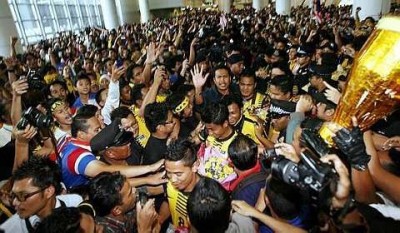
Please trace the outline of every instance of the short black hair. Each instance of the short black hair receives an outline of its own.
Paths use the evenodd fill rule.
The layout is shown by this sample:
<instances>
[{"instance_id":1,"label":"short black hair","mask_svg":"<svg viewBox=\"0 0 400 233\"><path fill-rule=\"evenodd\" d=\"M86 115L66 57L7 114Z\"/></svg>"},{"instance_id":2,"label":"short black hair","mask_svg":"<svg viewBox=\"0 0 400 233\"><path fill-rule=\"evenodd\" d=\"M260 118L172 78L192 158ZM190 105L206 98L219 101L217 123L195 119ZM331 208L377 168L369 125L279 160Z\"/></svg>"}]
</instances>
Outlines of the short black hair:
<instances>
[{"instance_id":1,"label":"short black hair","mask_svg":"<svg viewBox=\"0 0 400 233\"><path fill-rule=\"evenodd\" d=\"M226 121L228 120L229 114L227 106L224 105L220 103L213 103L206 105L206 107L202 110L201 114L201 118L203 122L204 122L208 124L214 123L213 124L221 125Z\"/></svg>"},{"instance_id":2,"label":"short black hair","mask_svg":"<svg viewBox=\"0 0 400 233\"><path fill-rule=\"evenodd\" d=\"M89 104L85 105L84 105L77 110L77 115L80 114L86 115L90 115L90 116L94 117L99 109L98 108L97 106Z\"/></svg>"},{"instance_id":3,"label":"short black hair","mask_svg":"<svg viewBox=\"0 0 400 233\"><path fill-rule=\"evenodd\" d=\"M124 106L120 106L112 111L110 116L111 120L112 121L113 121L118 118L125 118L129 116L130 114L134 115L133 113L128 107Z\"/></svg>"},{"instance_id":4,"label":"short black hair","mask_svg":"<svg viewBox=\"0 0 400 233\"><path fill-rule=\"evenodd\" d=\"M188 92L189 92L195 89L194 85L190 84L184 84L180 85L177 89L177 92L188 94Z\"/></svg>"},{"instance_id":5,"label":"short black hair","mask_svg":"<svg viewBox=\"0 0 400 233\"><path fill-rule=\"evenodd\" d=\"M279 75L277 76L276 76L270 81L270 85L273 85L278 88L283 94L292 93L294 84L293 80L290 76L286 75Z\"/></svg>"},{"instance_id":6,"label":"short black hair","mask_svg":"<svg viewBox=\"0 0 400 233\"><path fill-rule=\"evenodd\" d=\"M91 81L88 75L83 71L82 71L78 73L76 77L76 79L74 85L76 88L78 81L82 80L86 80L85 79L89 81L90 84L91 82Z\"/></svg>"},{"instance_id":7,"label":"short black hair","mask_svg":"<svg viewBox=\"0 0 400 233\"><path fill-rule=\"evenodd\" d=\"M165 154L165 160L174 161L178 161L182 160L185 166L192 166L195 162L197 159L197 155L195 147L193 143L186 139L179 139L175 141L174 141L169 144L167 148L167 152Z\"/></svg>"},{"instance_id":8,"label":"short black hair","mask_svg":"<svg viewBox=\"0 0 400 233\"><path fill-rule=\"evenodd\" d=\"M126 75L125 75L128 80L131 80L133 77L133 73L134 69L139 67L142 68L144 68L141 65L137 64L131 64L126 70Z\"/></svg>"},{"instance_id":9,"label":"short black hair","mask_svg":"<svg viewBox=\"0 0 400 233\"><path fill-rule=\"evenodd\" d=\"M277 216L286 220L290 220L298 216L300 212L301 203L299 200L300 193L296 188L272 176L272 177L268 178L266 182L266 187L265 192L270 204L271 208L273 209Z\"/></svg>"},{"instance_id":10,"label":"short black hair","mask_svg":"<svg viewBox=\"0 0 400 233\"><path fill-rule=\"evenodd\" d=\"M143 99L142 90L142 89L146 87L145 84L137 84L132 88L131 93L132 99L132 103L133 102L135 103L138 99L139 100Z\"/></svg>"},{"instance_id":11,"label":"short black hair","mask_svg":"<svg viewBox=\"0 0 400 233\"><path fill-rule=\"evenodd\" d=\"M248 77L252 78L255 83L257 82L256 78L255 77L255 71L253 69L249 69L248 67L248 69L244 69L240 76L239 80L240 80L244 77Z\"/></svg>"},{"instance_id":12,"label":"short black hair","mask_svg":"<svg viewBox=\"0 0 400 233\"><path fill-rule=\"evenodd\" d=\"M80 228L81 214L80 210L76 207L59 207L61 208L56 208L52 210L51 214L43 219L37 227L34 232L37 233L73 233L80 232Z\"/></svg>"},{"instance_id":13,"label":"short black hair","mask_svg":"<svg viewBox=\"0 0 400 233\"><path fill-rule=\"evenodd\" d=\"M103 217L111 213L112 209L117 205L122 204L122 197L120 192L124 185L126 180L126 177L122 175L118 172L101 172L90 181L89 188L89 199L93 206L96 212L97 216Z\"/></svg>"},{"instance_id":14,"label":"short black hair","mask_svg":"<svg viewBox=\"0 0 400 233\"><path fill-rule=\"evenodd\" d=\"M61 85L66 91L68 90L67 87L66 83L64 81L58 80L53 81L52 83L50 83L48 87L49 87L49 90L51 86L56 85Z\"/></svg>"},{"instance_id":15,"label":"short black hair","mask_svg":"<svg viewBox=\"0 0 400 233\"><path fill-rule=\"evenodd\" d=\"M165 103L150 103L152 104L148 104L145 108L144 115L146 126L149 130L149 131L153 133L157 131L157 126L164 124L167 120L168 116L168 109Z\"/></svg>"},{"instance_id":16,"label":"short black hair","mask_svg":"<svg viewBox=\"0 0 400 233\"><path fill-rule=\"evenodd\" d=\"M102 88L96 93L95 98L96 102L100 107L101 98L100 100L102 92L104 91L108 91L109 90L105 88Z\"/></svg>"},{"instance_id":17,"label":"short black hair","mask_svg":"<svg viewBox=\"0 0 400 233\"><path fill-rule=\"evenodd\" d=\"M271 68L277 68L285 72L286 75L290 75L291 73L288 63L285 61L281 61L279 62L273 63Z\"/></svg>"},{"instance_id":18,"label":"short black hair","mask_svg":"<svg viewBox=\"0 0 400 233\"><path fill-rule=\"evenodd\" d=\"M224 105L228 107L230 105L235 103L235 105L236 103L241 110L243 107L243 102L240 96L239 95L235 95L231 94L232 95L228 95L223 98L222 103Z\"/></svg>"},{"instance_id":19,"label":"short black hair","mask_svg":"<svg viewBox=\"0 0 400 233\"><path fill-rule=\"evenodd\" d=\"M72 124L71 127L71 136L75 138L77 137L77 133L80 131L87 132L88 128L89 130L89 124L88 126L87 121L91 118L96 116L90 112L78 112L73 118Z\"/></svg>"},{"instance_id":20,"label":"short black hair","mask_svg":"<svg viewBox=\"0 0 400 233\"><path fill-rule=\"evenodd\" d=\"M188 198L187 205L187 210L190 221L193 227L200 233L223 233L228 228L230 220L231 204L231 198L228 192L224 189L220 183L208 177L202 177L198 182Z\"/></svg>"},{"instance_id":21,"label":"short black hair","mask_svg":"<svg viewBox=\"0 0 400 233\"><path fill-rule=\"evenodd\" d=\"M62 189L61 184L62 179L61 176L61 171L58 165L49 159L44 157L32 156L28 160L23 162L14 172L12 176L12 181L19 181L19 180L32 178L33 185L38 187L42 189L52 186L55 188L56 195L60 194Z\"/></svg>"},{"instance_id":22,"label":"short black hair","mask_svg":"<svg viewBox=\"0 0 400 233\"><path fill-rule=\"evenodd\" d=\"M253 168L257 163L257 154L258 150L257 145L254 141L247 136L240 134L230 143L230 144L228 148L228 155L234 166L238 169L242 171L244 171Z\"/></svg>"},{"instance_id":23,"label":"short black hair","mask_svg":"<svg viewBox=\"0 0 400 233\"><path fill-rule=\"evenodd\" d=\"M222 63L219 64L214 68L212 73L215 79L215 73L217 70L224 69L228 72L230 77L232 77L231 71L229 67Z\"/></svg>"}]
</instances>

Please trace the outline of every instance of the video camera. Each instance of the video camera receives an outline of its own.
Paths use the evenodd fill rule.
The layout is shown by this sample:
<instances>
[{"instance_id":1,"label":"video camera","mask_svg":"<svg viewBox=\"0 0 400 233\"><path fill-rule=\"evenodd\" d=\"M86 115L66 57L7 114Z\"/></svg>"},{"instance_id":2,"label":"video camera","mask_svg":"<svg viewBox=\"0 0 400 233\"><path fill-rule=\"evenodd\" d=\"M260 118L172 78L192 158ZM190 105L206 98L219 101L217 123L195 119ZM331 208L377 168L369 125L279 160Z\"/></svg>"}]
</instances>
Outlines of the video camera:
<instances>
[{"instance_id":1,"label":"video camera","mask_svg":"<svg viewBox=\"0 0 400 233\"><path fill-rule=\"evenodd\" d=\"M306 200L310 202L312 206L326 208L330 206L330 201L333 193L335 192L338 179L338 176L333 167L328 164L321 162L318 157L308 148L301 152L301 162L296 163L287 159L283 156L277 154L275 149L265 150L263 160L267 160L271 161L271 175L290 185L293 185L300 189Z\"/></svg>"}]
</instances>

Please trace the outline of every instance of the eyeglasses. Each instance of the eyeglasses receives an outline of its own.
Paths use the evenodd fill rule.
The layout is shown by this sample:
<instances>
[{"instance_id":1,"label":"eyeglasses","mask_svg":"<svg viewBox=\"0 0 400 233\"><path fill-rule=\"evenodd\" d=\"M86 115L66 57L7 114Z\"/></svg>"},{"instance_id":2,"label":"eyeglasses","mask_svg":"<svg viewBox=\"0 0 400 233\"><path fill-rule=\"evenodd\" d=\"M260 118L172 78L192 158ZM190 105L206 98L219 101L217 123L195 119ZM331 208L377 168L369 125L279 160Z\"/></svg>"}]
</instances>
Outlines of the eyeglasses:
<instances>
[{"instance_id":1,"label":"eyeglasses","mask_svg":"<svg viewBox=\"0 0 400 233\"><path fill-rule=\"evenodd\" d=\"M11 192L10 195L11 200L14 200L15 198L20 202L24 202L29 198L45 190L47 187L40 189L30 193L17 193Z\"/></svg>"}]
</instances>

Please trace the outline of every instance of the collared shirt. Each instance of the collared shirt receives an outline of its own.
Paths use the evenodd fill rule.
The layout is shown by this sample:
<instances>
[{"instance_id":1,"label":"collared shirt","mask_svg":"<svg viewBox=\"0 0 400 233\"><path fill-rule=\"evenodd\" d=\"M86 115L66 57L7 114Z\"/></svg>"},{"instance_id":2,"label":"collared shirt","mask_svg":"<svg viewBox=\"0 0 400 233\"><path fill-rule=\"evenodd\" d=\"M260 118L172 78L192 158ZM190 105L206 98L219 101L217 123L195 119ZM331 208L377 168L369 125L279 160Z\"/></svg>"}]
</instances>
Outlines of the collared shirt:
<instances>
[{"instance_id":1,"label":"collared shirt","mask_svg":"<svg viewBox=\"0 0 400 233\"><path fill-rule=\"evenodd\" d=\"M97 103L95 98L95 94L94 93L90 93L89 95L89 99L87 104L91 105L96 105L94 106L99 107ZM75 101L72 107L78 109L83 106L86 105L86 104L82 103L81 99L79 96Z\"/></svg>"},{"instance_id":2,"label":"collared shirt","mask_svg":"<svg viewBox=\"0 0 400 233\"><path fill-rule=\"evenodd\" d=\"M202 96L203 98L203 102L202 106L205 106L211 103L216 103L223 99L225 95L221 94L214 85L210 88L208 88L203 92ZM230 88L229 89L229 94L235 94L240 95L240 93L236 87L231 84Z\"/></svg>"},{"instance_id":3,"label":"collared shirt","mask_svg":"<svg viewBox=\"0 0 400 233\"><path fill-rule=\"evenodd\" d=\"M89 142L81 141L71 137L67 136L60 140L57 146L59 152L60 158L58 161L61 167L62 173L62 179L64 183L68 189L78 186L82 185L86 185L89 181L85 174L85 170L89 163L97 159L96 158L91 151Z\"/></svg>"},{"instance_id":4,"label":"collared shirt","mask_svg":"<svg viewBox=\"0 0 400 233\"><path fill-rule=\"evenodd\" d=\"M270 104L270 100L269 96L256 92L254 96L251 99L247 100L243 100L243 108L242 110L245 117L255 120L253 116L251 115L253 114L257 115L261 120L266 121L268 113L268 109Z\"/></svg>"},{"instance_id":5,"label":"collared shirt","mask_svg":"<svg viewBox=\"0 0 400 233\"><path fill-rule=\"evenodd\" d=\"M10 217L7 221L3 223L0 227L1 230L4 230L5 233L29 233L24 218L20 218L18 214L14 214L14 215ZM83 201L82 197L76 194L66 194L64 195L60 195L56 197L56 203L55 208L57 208L61 207L61 203L60 200L64 202L66 207L76 207ZM36 215L34 215L29 218L29 222L30 222L32 226L37 226L40 222L40 218Z\"/></svg>"},{"instance_id":6,"label":"collared shirt","mask_svg":"<svg viewBox=\"0 0 400 233\"><path fill-rule=\"evenodd\" d=\"M120 221L114 218L108 216L102 217L97 216L96 219L96 223L103 226L104 228L103 232L106 233L133 233L137 232L136 225L136 211L133 211L133 210L125 214L125 221Z\"/></svg>"}]
</instances>

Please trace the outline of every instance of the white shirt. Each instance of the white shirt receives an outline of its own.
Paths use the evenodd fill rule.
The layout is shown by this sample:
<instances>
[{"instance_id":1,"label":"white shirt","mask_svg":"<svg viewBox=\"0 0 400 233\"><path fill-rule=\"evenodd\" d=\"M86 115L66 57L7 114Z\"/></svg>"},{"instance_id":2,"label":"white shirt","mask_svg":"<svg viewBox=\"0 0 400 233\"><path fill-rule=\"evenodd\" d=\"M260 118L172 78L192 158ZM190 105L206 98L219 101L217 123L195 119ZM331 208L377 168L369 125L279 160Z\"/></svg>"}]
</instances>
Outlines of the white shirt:
<instances>
[{"instance_id":1,"label":"white shirt","mask_svg":"<svg viewBox=\"0 0 400 233\"><path fill-rule=\"evenodd\" d=\"M111 116L110 116L112 111L119 106L120 95L119 86L119 81L113 82L114 81L110 81L108 90L108 94L103 108L101 109L101 113L104 119L104 123L107 125L111 124Z\"/></svg>"},{"instance_id":2,"label":"white shirt","mask_svg":"<svg viewBox=\"0 0 400 233\"><path fill-rule=\"evenodd\" d=\"M62 138L68 134L66 131L64 131L58 127L56 127L54 131L54 136L56 140L56 142L57 142Z\"/></svg>"},{"instance_id":3,"label":"white shirt","mask_svg":"<svg viewBox=\"0 0 400 233\"><path fill-rule=\"evenodd\" d=\"M13 127L12 125L4 124L3 125L0 129L0 148L3 147L11 141L12 137L12 131Z\"/></svg>"},{"instance_id":4,"label":"white shirt","mask_svg":"<svg viewBox=\"0 0 400 233\"><path fill-rule=\"evenodd\" d=\"M15 214L12 216L3 223L0 227L1 230L4 230L5 233L29 233L27 228L26 226L25 219L21 218L20 218L18 214ZM64 195L60 195L56 197L56 204L55 208L61 207L61 204L60 199L64 202L66 207L77 207L83 200L81 196L76 194L68 194ZM40 220L38 216L34 215L29 218L29 220L32 226L35 226Z\"/></svg>"}]
</instances>

